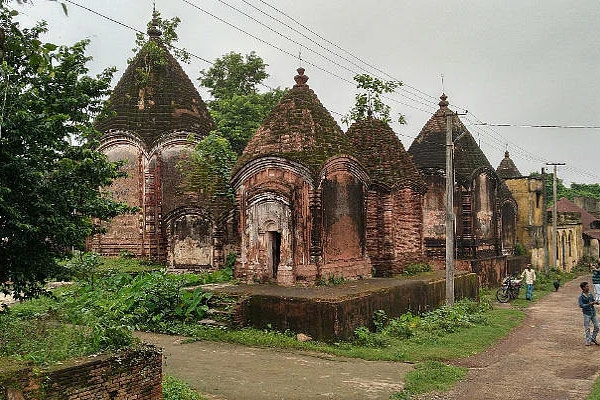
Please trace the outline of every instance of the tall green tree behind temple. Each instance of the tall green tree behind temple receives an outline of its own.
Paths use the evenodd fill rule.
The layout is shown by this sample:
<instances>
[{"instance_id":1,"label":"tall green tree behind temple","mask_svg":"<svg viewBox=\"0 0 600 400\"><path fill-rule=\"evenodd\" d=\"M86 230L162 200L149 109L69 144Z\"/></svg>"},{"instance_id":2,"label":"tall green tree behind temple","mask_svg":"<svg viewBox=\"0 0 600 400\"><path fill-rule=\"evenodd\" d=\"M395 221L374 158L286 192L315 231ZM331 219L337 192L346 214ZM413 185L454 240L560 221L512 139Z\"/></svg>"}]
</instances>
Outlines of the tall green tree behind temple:
<instances>
[{"instance_id":1,"label":"tall green tree behind temple","mask_svg":"<svg viewBox=\"0 0 600 400\"><path fill-rule=\"evenodd\" d=\"M206 102L217 128L215 133L228 140L233 151L239 156L254 133L266 116L280 100L285 92L279 88L262 93L257 88L269 76L266 70L267 66L261 57L252 52L243 57L240 53L231 52L214 61L212 68L201 71L199 80L202 86L207 87L214 98Z\"/></svg>"},{"instance_id":2,"label":"tall green tree behind temple","mask_svg":"<svg viewBox=\"0 0 600 400\"><path fill-rule=\"evenodd\" d=\"M103 111L103 100L107 95L114 70L110 69L94 78L87 75L86 63L91 59L84 54L88 41L79 42L70 47L41 42L41 36L46 30L45 24L41 23L30 29L22 29L13 19L18 13L0 5L0 91L2 100L0 104L0 291L26 297L40 294L44 280L58 272L57 258L64 256L74 247L82 250L87 237L99 231L99 223L129 210L126 205L114 202L104 188L121 175L118 164L112 163L102 154L96 151L98 134L93 127L93 119Z\"/></svg>"},{"instance_id":3,"label":"tall green tree behind temple","mask_svg":"<svg viewBox=\"0 0 600 400\"><path fill-rule=\"evenodd\" d=\"M600 184L581 184L572 182L569 188L565 186L562 179L557 178L557 199L564 197L572 201L576 197L586 197L600 199ZM553 173L547 173L546 178L545 185L546 205L549 206L553 203ZM541 179L542 175L536 171L529 174L532 177Z\"/></svg>"}]
</instances>

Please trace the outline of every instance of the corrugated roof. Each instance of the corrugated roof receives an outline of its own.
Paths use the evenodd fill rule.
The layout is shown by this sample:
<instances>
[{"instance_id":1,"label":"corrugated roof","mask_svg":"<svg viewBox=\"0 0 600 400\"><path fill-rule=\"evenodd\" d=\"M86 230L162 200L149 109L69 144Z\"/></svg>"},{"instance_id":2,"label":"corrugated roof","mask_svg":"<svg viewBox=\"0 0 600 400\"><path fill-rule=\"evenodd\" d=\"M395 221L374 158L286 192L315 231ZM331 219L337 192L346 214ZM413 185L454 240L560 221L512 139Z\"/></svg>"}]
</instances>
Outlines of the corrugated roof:
<instances>
[{"instance_id":1,"label":"corrugated roof","mask_svg":"<svg viewBox=\"0 0 600 400\"><path fill-rule=\"evenodd\" d=\"M341 154L351 154L349 143L338 124L306 83L308 79L303 68L299 68L298 73L295 77L296 84L288 91L265 119L248 144L233 170L234 175L244 164L254 159L265 156L277 156L285 158L301 163L316 173L320 170L325 161L333 156Z\"/></svg>"},{"instance_id":2,"label":"corrugated roof","mask_svg":"<svg viewBox=\"0 0 600 400\"><path fill-rule=\"evenodd\" d=\"M408 151L412 156L414 162L421 173L427 175L434 174L445 175L446 155L446 140L447 116L452 114L452 135L455 146L454 156L455 174L457 182L465 187L470 186L473 172L480 169L485 168L495 172L488 160L470 133L462 123L457 115L448 108L447 96L442 94L439 104L440 108L433 115L423 127L416 139L412 143Z\"/></svg>"},{"instance_id":3,"label":"corrugated roof","mask_svg":"<svg viewBox=\"0 0 600 400\"><path fill-rule=\"evenodd\" d=\"M110 109L115 115L103 121L97 123L98 129L105 132L112 130L128 131L141 138L147 146L151 146L159 140L163 135L177 131L192 133L204 136L214 128L214 123L205 104L188 76L160 40L160 33L154 25L148 31L152 41L164 50L166 65L154 65L150 67L148 82L144 84L140 83L140 77L138 69L147 69L148 48L142 48L129 65L113 91L110 100Z\"/></svg>"},{"instance_id":4,"label":"corrugated roof","mask_svg":"<svg viewBox=\"0 0 600 400\"><path fill-rule=\"evenodd\" d=\"M508 179L521 178L522 175L512 160L510 159L508 151L505 151L505 157L500 163L496 171L499 176L504 179Z\"/></svg>"},{"instance_id":5,"label":"corrugated roof","mask_svg":"<svg viewBox=\"0 0 600 400\"><path fill-rule=\"evenodd\" d=\"M387 123L373 118L368 118L354 123L348 130L346 134L352 145L361 163L365 168L373 181L382 183L391 187L396 185L417 187L424 190L425 184L410 156L399 139Z\"/></svg>"}]
</instances>

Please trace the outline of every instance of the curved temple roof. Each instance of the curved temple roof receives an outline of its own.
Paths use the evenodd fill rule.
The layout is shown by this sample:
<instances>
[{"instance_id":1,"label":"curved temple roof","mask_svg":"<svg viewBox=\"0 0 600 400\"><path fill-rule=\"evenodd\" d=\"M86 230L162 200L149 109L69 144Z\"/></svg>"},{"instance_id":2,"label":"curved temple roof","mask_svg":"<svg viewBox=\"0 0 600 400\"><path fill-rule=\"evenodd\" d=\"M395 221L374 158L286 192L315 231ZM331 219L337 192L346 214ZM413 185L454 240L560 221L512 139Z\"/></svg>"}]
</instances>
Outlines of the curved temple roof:
<instances>
[{"instance_id":1,"label":"curved temple roof","mask_svg":"<svg viewBox=\"0 0 600 400\"><path fill-rule=\"evenodd\" d=\"M425 184L412 159L392 129L384 122L369 116L368 118L358 121L351 125L346 134L361 162L368 172L372 180L390 186L410 186L424 188Z\"/></svg>"},{"instance_id":2,"label":"curved temple roof","mask_svg":"<svg viewBox=\"0 0 600 400\"><path fill-rule=\"evenodd\" d=\"M265 119L248 144L233 170L234 174L250 161L265 156L277 156L296 161L306 166L314 173L318 172L327 159L340 154L351 154L349 144L340 127L307 84L308 76L304 75L304 68L298 68L295 78L296 84L288 91Z\"/></svg>"},{"instance_id":3,"label":"curved temple roof","mask_svg":"<svg viewBox=\"0 0 600 400\"><path fill-rule=\"evenodd\" d=\"M495 172L488 160L472 136L455 113L448 108L447 96L442 94L439 104L440 108L433 115L423 127L421 131L408 150L421 173L426 175L437 174L445 175L447 116L452 116L452 135L454 142L454 160L456 180L465 187L469 186L473 171L485 169Z\"/></svg>"},{"instance_id":4,"label":"curved temple roof","mask_svg":"<svg viewBox=\"0 0 600 400\"><path fill-rule=\"evenodd\" d=\"M139 137L149 148L164 135L172 132L181 131L205 136L215 127L206 106L190 79L160 39L161 33L156 24L157 13L155 13L148 30L150 41L164 51L165 63L157 65L150 60L148 45L141 49L128 66L112 93L109 108L115 115L97 123L98 129L104 132L114 130L127 131ZM148 75L146 83L141 76L142 71L147 71Z\"/></svg>"}]
</instances>

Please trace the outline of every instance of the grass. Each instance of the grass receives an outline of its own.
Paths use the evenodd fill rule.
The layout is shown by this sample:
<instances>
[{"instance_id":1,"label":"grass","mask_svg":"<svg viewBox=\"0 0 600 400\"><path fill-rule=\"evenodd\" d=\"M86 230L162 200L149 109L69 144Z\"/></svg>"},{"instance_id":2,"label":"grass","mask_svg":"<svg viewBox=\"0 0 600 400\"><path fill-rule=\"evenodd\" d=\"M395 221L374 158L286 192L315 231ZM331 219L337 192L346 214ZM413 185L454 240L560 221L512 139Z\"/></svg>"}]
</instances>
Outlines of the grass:
<instances>
[{"instance_id":1,"label":"grass","mask_svg":"<svg viewBox=\"0 0 600 400\"><path fill-rule=\"evenodd\" d=\"M21 361L30 361L37 365L50 365L71 358L83 356L107 350L98 338L97 332L81 327L56 323L51 316L41 316L30 318L21 318L0 314L0 357L9 357Z\"/></svg>"},{"instance_id":2,"label":"grass","mask_svg":"<svg viewBox=\"0 0 600 400\"><path fill-rule=\"evenodd\" d=\"M464 367L459 367L447 365L437 361L428 361L415 365L413 370L405 374L404 379L404 390L393 395L389 400L404 400L409 399L413 395L417 395L432 392L445 392L452 388L456 382L462 379L469 370Z\"/></svg>"},{"instance_id":3,"label":"grass","mask_svg":"<svg viewBox=\"0 0 600 400\"><path fill-rule=\"evenodd\" d=\"M163 389L163 400L209 400L205 397L200 395L185 382L173 376L164 374L162 383Z\"/></svg>"},{"instance_id":4,"label":"grass","mask_svg":"<svg viewBox=\"0 0 600 400\"><path fill-rule=\"evenodd\" d=\"M117 271L124 273L135 273L148 272L160 270L165 268L165 265L159 263L155 263L147 260L142 260L130 257L118 256L120 257L100 257L100 262L97 268L99 273L103 273Z\"/></svg>"},{"instance_id":5,"label":"grass","mask_svg":"<svg viewBox=\"0 0 600 400\"><path fill-rule=\"evenodd\" d=\"M525 316L523 311L511 309L495 309L489 312L489 322L485 325L478 325L440 336L424 335L408 339L388 338L384 347L367 347L358 345L352 342L327 343L316 341L300 342L290 333L281 333L276 331L247 328L237 330L203 327L191 324L183 324L173 325L170 333L188 336L194 340L205 340L229 342L252 346L320 352L341 356L368 360L414 362L420 362L433 360L444 361L469 356L480 352L508 334L512 329L520 324Z\"/></svg>"}]
</instances>

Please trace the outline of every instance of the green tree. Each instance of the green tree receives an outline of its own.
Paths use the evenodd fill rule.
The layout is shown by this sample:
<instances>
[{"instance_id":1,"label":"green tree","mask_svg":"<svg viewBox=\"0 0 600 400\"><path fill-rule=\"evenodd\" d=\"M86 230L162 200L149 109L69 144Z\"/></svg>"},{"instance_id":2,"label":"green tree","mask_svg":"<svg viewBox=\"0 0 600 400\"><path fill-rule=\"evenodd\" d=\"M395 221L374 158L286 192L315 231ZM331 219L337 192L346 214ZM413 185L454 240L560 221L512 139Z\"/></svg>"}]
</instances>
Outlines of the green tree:
<instances>
[{"instance_id":1,"label":"green tree","mask_svg":"<svg viewBox=\"0 0 600 400\"><path fill-rule=\"evenodd\" d=\"M207 70L201 70L199 80L202 86L207 87L215 100L229 99L236 95L247 95L257 93L256 86L263 82L269 76L266 70L266 65L261 57L252 52L244 57L239 53L231 52L215 60L213 66Z\"/></svg>"},{"instance_id":2,"label":"green tree","mask_svg":"<svg viewBox=\"0 0 600 400\"><path fill-rule=\"evenodd\" d=\"M357 89L362 90L355 95L355 104L348 114L342 117L342 122L348 126L354 122L366 119L369 114L373 113L375 117L387 123L391 122L390 115L391 110L390 106L384 103L381 98L382 94L387 93L393 93L396 89L402 85L402 81L384 81L366 74L356 74L353 79L357 82ZM397 121L402 124L406 123L403 115L399 115Z\"/></svg>"},{"instance_id":3,"label":"green tree","mask_svg":"<svg viewBox=\"0 0 600 400\"><path fill-rule=\"evenodd\" d=\"M553 204L553 173L545 174L545 179L544 186L546 201L546 208ZM568 194L569 189L563 184L563 180L557 177L557 198L558 200L563 197L566 197L572 199ZM530 177L542 179L542 174L537 172L530 173Z\"/></svg>"},{"instance_id":4,"label":"green tree","mask_svg":"<svg viewBox=\"0 0 600 400\"><path fill-rule=\"evenodd\" d=\"M114 69L108 69L94 78L87 75L86 63L91 59L84 54L88 41L81 41L70 47L43 43L40 37L47 30L45 24L41 23L30 29L23 29L13 20L17 13L2 6L0 10L0 32L4 33L4 39L1 43L0 88L0 258L0 291L20 297L30 297L42 293L44 281L58 272L57 258L65 256L73 247L82 249L87 237L99 232L101 222L130 210L128 206L113 201L105 188L117 177L122 176L118 164L109 162L105 156L95 150L99 133L93 129L93 118L102 113Z\"/></svg>"},{"instance_id":5,"label":"green tree","mask_svg":"<svg viewBox=\"0 0 600 400\"><path fill-rule=\"evenodd\" d=\"M201 71L200 83L209 90L214 99L207 102L207 106L216 125L216 133L229 141L232 149L237 155L241 155L246 145L265 117L280 100L285 92L279 88L263 93L257 92L257 86L269 76L266 70L266 65L260 57L253 52L245 57L238 53L231 52L217 59L210 69Z\"/></svg>"}]
</instances>

